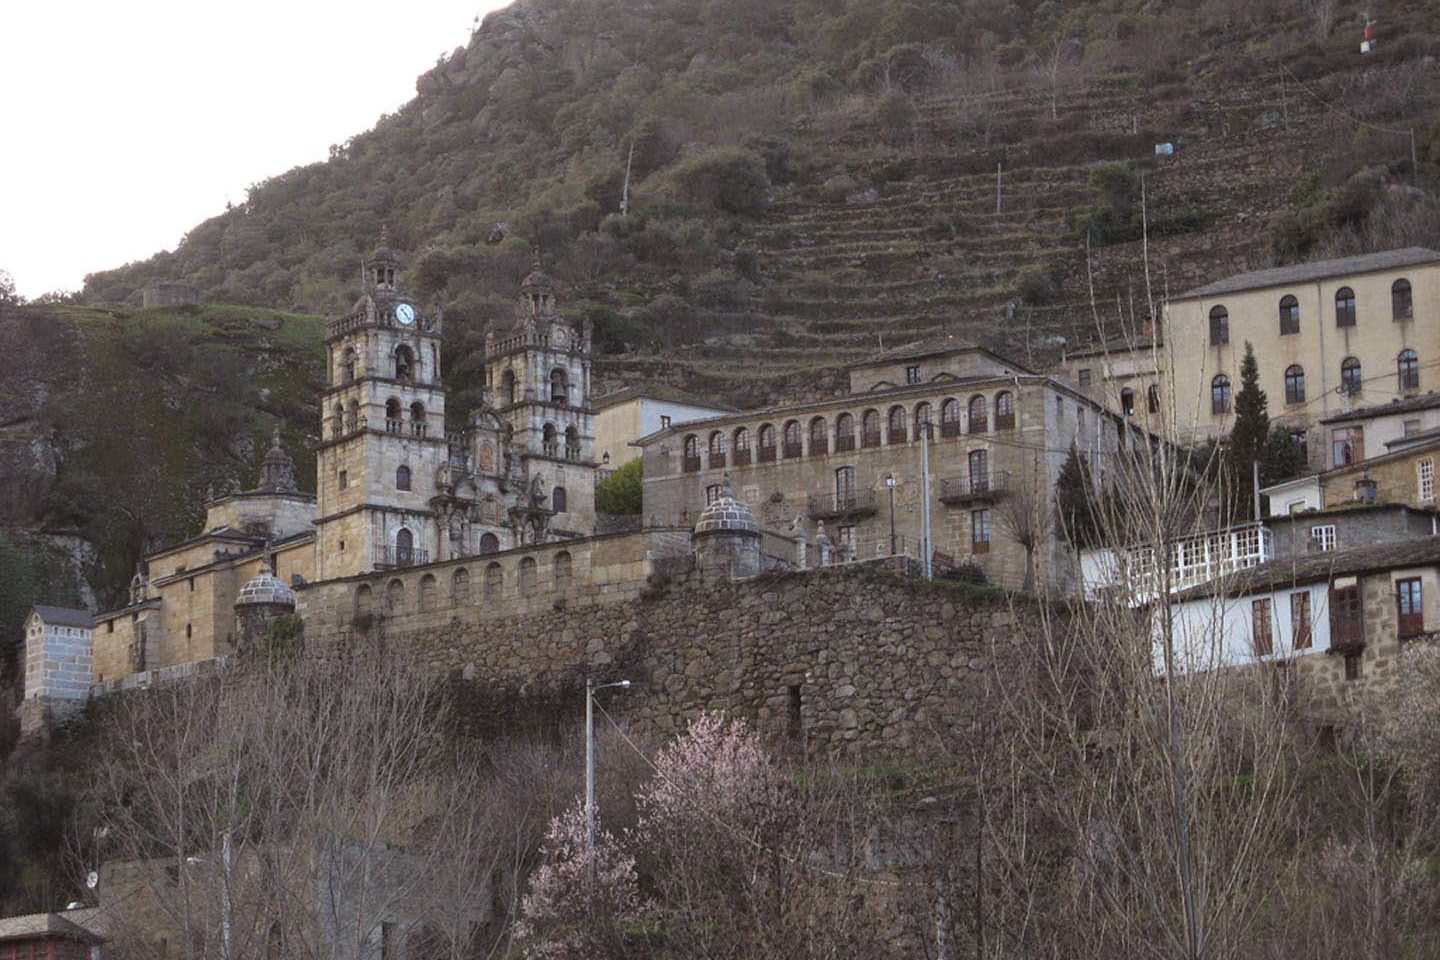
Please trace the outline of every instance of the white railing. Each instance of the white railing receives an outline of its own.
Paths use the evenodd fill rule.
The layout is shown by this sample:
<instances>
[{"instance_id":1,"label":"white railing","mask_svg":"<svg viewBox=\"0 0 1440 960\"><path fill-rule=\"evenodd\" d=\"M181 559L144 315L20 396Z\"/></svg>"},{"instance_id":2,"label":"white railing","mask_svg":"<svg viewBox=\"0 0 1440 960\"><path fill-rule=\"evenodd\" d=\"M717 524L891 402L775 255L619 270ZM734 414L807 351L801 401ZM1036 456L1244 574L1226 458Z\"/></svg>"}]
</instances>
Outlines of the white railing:
<instances>
[{"instance_id":1,"label":"white railing","mask_svg":"<svg viewBox=\"0 0 1440 960\"><path fill-rule=\"evenodd\" d=\"M1163 580L1155 561L1155 551L1152 547L1092 549L1082 554L1082 576L1087 597L1118 589L1130 603L1144 603L1154 599L1166 583L1171 594L1268 562L1274 558L1273 531L1258 523L1215 531L1178 540L1166 546L1165 559L1168 569Z\"/></svg>"}]
</instances>

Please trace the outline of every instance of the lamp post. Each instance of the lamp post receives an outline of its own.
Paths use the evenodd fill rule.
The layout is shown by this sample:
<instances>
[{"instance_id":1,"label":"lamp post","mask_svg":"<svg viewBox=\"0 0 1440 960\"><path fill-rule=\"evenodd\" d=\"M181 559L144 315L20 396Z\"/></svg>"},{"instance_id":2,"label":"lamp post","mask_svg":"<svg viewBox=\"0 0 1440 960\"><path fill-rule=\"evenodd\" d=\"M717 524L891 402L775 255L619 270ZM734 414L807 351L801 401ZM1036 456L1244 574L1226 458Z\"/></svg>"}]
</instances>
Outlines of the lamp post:
<instances>
[{"instance_id":1,"label":"lamp post","mask_svg":"<svg viewBox=\"0 0 1440 960\"><path fill-rule=\"evenodd\" d=\"M889 499L890 550L890 556L895 556L897 549L897 544L895 520L895 506L894 502L896 482L895 476L891 473L885 477L885 485L888 491Z\"/></svg>"},{"instance_id":2,"label":"lamp post","mask_svg":"<svg viewBox=\"0 0 1440 960\"><path fill-rule=\"evenodd\" d=\"M629 688L632 682L627 680L597 685L591 677L586 679L586 731L585 786L586 854L593 857L595 846L595 783L594 740L594 696L597 691L609 688Z\"/></svg>"}]
</instances>

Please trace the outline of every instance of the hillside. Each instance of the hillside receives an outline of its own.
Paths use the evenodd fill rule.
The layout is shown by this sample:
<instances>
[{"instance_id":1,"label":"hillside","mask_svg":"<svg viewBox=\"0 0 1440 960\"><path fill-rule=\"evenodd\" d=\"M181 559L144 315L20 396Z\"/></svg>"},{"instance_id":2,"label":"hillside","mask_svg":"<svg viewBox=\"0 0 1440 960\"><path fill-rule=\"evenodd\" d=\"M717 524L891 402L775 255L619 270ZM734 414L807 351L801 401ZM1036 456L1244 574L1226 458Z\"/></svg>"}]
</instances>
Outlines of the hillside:
<instances>
[{"instance_id":1,"label":"hillside","mask_svg":"<svg viewBox=\"0 0 1440 960\"><path fill-rule=\"evenodd\" d=\"M446 300L454 325L451 371L471 381L483 325L507 311L510 291L535 250L571 287L573 308L596 319L605 353L601 379L611 386L662 379L741 404L834 389L830 368L876 347L946 327L1046 362L1061 342L1095 337L1082 238L1091 237L1095 289L1113 333L1117 298L1127 319L1144 314L1138 178L1145 175L1155 295L1230 271L1319 252L1436 239L1436 204L1410 187L1432 188L1440 171L1439 85L1431 23L1404 4L1380 9L1380 53L1359 56L1360 5L1286 2L1180 4L794 0L783 5L749 0L525 0L488 18L467 43L418 80L415 100L316 163L256 184L246 203L194 228L176 251L88 278L87 302L133 302L148 281L177 278L197 285L207 299L328 313L352 299L355 266L383 220L413 259L419 293ZM1416 128L1420 176L1411 171L1409 129ZM1175 156L1156 158L1157 142L1177 143ZM619 213L629 164L629 211Z\"/></svg>"}]
</instances>

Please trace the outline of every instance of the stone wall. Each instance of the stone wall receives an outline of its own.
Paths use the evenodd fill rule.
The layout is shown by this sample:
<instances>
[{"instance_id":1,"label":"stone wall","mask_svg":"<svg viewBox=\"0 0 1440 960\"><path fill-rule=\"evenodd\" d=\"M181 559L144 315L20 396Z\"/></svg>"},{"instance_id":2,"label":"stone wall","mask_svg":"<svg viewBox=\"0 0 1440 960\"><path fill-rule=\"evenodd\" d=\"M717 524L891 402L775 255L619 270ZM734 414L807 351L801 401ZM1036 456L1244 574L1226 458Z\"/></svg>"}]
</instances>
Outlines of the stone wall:
<instances>
[{"instance_id":1,"label":"stone wall","mask_svg":"<svg viewBox=\"0 0 1440 960\"><path fill-rule=\"evenodd\" d=\"M316 595L333 584L301 589L300 606L306 614L307 648L320 656L366 631L381 634L387 645L440 672L456 674L479 683L536 695L578 690L586 674L606 680L629 679L636 685L613 701L643 733L670 735L703 710L719 710L750 720L767 734L801 741L812 751L850 755L910 754L950 732L968 730L994 718L991 665L1017 644L1029 642L1039 629L1028 607L1013 608L1000 594L920 581L900 574L898 562L886 560L733 581L691 573L655 575L641 590L634 583L611 595L547 595L522 614L498 615L481 602L422 612L408 607L394 614L357 619L342 597Z\"/></svg>"}]
</instances>

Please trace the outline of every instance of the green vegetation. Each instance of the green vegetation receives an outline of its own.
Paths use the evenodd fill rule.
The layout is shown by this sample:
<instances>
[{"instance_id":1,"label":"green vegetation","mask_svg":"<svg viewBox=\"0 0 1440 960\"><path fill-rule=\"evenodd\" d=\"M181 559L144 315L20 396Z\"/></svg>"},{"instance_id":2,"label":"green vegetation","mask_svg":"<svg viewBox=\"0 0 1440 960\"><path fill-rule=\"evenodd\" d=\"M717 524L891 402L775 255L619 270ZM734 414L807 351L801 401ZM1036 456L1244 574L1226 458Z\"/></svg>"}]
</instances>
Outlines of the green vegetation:
<instances>
[{"instance_id":1,"label":"green vegetation","mask_svg":"<svg viewBox=\"0 0 1440 960\"><path fill-rule=\"evenodd\" d=\"M1259 372L1252 345L1247 340L1240 371L1241 388L1235 395L1235 422L1229 435L1227 452L1234 496L1231 515L1236 519L1254 519L1254 465L1259 464L1259 482L1262 487L1283 481L1299 474L1305 467L1304 459L1296 442L1285 428L1278 426L1272 428L1268 414L1268 397L1258 386Z\"/></svg>"},{"instance_id":2,"label":"green vegetation","mask_svg":"<svg viewBox=\"0 0 1440 960\"><path fill-rule=\"evenodd\" d=\"M639 515L642 511L642 459L636 458L626 463L597 485L595 495L596 508L599 512L614 515Z\"/></svg>"}]
</instances>

